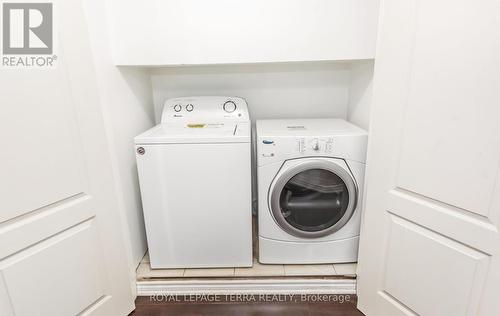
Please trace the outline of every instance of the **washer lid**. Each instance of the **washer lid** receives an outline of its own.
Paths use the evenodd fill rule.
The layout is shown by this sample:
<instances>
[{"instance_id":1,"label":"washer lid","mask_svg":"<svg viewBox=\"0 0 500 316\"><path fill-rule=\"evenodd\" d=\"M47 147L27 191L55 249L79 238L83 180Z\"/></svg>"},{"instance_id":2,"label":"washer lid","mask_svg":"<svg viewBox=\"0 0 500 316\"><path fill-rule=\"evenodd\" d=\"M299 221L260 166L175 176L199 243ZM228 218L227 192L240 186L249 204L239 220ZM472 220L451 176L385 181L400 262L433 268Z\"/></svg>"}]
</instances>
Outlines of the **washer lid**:
<instances>
[{"instance_id":1,"label":"washer lid","mask_svg":"<svg viewBox=\"0 0 500 316\"><path fill-rule=\"evenodd\" d=\"M136 144L157 144L180 143L250 143L250 125L247 123L229 123L211 122L209 123L190 123L186 124L182 123L176 124L160 124L134 138Z\"/></svg>"}]
</instances>

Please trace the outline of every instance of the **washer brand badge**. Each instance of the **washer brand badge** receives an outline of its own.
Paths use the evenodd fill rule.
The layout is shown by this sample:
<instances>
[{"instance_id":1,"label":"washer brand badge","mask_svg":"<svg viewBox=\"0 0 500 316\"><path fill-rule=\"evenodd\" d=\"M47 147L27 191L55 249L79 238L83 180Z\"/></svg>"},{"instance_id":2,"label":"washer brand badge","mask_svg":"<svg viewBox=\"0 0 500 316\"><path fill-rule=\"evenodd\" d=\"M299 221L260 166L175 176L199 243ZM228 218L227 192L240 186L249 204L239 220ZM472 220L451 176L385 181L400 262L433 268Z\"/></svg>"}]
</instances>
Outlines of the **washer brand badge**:
<instances>
[{"instance_id":1,"label":"washer brand badge","mask_svg":"<svg viewBox=\"0 0 500 316\"><path fill-rule=\"evenodd\" d=\"M53 67L57 58L54 54L54 42L53 3L13 3L7 2L2 4L2 66L6 67L35 68Z\"/></svg>"}]
</instances>

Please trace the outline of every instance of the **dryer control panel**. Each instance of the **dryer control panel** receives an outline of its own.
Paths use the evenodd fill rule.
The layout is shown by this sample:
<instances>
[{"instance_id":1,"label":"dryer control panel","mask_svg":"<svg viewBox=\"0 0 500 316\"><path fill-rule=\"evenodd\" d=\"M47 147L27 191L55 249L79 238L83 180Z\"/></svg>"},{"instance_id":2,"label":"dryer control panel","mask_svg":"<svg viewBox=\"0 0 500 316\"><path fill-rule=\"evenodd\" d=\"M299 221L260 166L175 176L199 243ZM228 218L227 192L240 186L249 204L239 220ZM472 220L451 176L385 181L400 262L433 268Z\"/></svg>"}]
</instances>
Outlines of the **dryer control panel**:
<instances>
[{"instance_id":1,"label":"dryer control panel","mask_svg":"<svg viewBox=\"0 0 500 316\"><path fill-rule=\"evenodd\" d=\"M328 156L334 152L335 137L303 137L295 138L289 137L285 138L281 137L279 138L263 138L258 140L259 154L260 158L276 158L282 156L284 154L293 155L298 157L305 156Z\"/></svg>"},{"instance_id":2,"label":"dryer control panel","mask_svg":"<svg viewBox=\"0 0 500 316\"><path fill-rule=\"evenodd\" d=\"M367 135L356 135L323 136L299 137L282 137L263 136L257 137L257 160L258 166L276 162L305 157L340 157L344 159L365 162L366 153Z\"/></svg>"},{"instance_id":3,"label":"dryer control panel","mask_svg":"<svg viewBox=\"0 0 500 316\"><path fill-rule=\"evenodd\" d=\"M366 131L341 119L287 119L285 120L257 120L256 125L257 143L256 141L257 153L257 162L258 166L263 166L268 164L281 163L287 160L298 159L306 157L330 157L339 158L361 162L365 163L366 157L366 151L368 135Z\"/></svg>"},{"instance_id":4,"label":"dryer control panel","mask_svg":"<svg viewBox=\"0 0 500 316\"><path fill-rule=\"evenodd\" d=\"M304 154L315 154L313 153L322 154L327 154L332 152L333 148L334 139L331 137L327 138L323 138L317 137L319 138L298 138L296 141L296 146L295 151Z\"/></svg>"},{"instance_id":5,"label":"dryer control panel","mask_svg":"<svg viewBox=\"0 0 500 316\"><path fill-rule=\"evenodd\" d=\"M171 123L175 122L192 123L219 122L247 122L249 118L247 103L243 98L236 97L216 96L204 96L200 97L191 97L168 99L164 103L161 120L161 123Z\"/></svg>"}]
</instances>

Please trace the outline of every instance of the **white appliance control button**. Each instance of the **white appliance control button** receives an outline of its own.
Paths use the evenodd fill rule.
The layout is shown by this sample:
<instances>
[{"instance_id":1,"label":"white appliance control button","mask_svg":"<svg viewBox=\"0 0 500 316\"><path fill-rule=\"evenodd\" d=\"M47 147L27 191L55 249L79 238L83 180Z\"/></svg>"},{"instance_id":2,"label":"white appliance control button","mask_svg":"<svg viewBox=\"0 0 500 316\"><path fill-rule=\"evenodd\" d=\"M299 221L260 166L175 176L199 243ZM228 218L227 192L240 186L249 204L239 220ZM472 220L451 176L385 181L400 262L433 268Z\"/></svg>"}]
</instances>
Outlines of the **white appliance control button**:
<instances>
[{"instance_id":1,"label":"white appliance control button","mask_svg":"<svg viewBox=\"0 0 500 316\"><path fill-rule=\"evenodd\" d=\"M228 112L226 113L231 113L235 111L236 109L236 104L232 101L226 101L223 106L224 111Z\"/></svg>"},{"instance_id":2,"label":"white appliance control button","mask_svg":"<svg viewBox=\"0 0 500 316\"><path fill-rule=\"evenodd\" d=\"M298 139L297 146L298 146L297 148L300 153L303 154L305 153L305 139L301 138L303 139Z\"/></svg>"},{"instance_id":3,"label":"white appliance control button","mask_svg":"<svg viewBox=\"0 0 500 316\"><path fill-rule=\"evenodd\" d=\"M176 104L174 107L174 111L176 112L180 112L182 110L182 106L180 104Z\"/></svg>"},{"instance_id":4,"label":"white appliance control button","mask_svg":"<svg viewBox=\"0 0 500 316\"><path fill-rule=\"evenodd\" d=\"M186 110L189 112L193 111L194 107L193 104L189 104L187 105L186 106Z\"/></svg>"},{"instance_id":5,"label":"white appliance control button","mask_svg":"<svg viewBox=\"0 0 500 316\"><path fill-rule=\"evenodd\" d=\"M312 142L312 148L314 151L318 151L320 148L319 141L318 139L314 139Z\"/></svg>"},{"instance_id":6,"label":"white appliance control button","mask_svg":"<svg viewBox=\"0 0 500 316\"><path fill-rule=\"evenodd\" d=\"M325 150L327 153L331 153L332 152L333 144L333 139L331 138L329 138L326 143L325 148Z\"/></svg>"}]
</instances>

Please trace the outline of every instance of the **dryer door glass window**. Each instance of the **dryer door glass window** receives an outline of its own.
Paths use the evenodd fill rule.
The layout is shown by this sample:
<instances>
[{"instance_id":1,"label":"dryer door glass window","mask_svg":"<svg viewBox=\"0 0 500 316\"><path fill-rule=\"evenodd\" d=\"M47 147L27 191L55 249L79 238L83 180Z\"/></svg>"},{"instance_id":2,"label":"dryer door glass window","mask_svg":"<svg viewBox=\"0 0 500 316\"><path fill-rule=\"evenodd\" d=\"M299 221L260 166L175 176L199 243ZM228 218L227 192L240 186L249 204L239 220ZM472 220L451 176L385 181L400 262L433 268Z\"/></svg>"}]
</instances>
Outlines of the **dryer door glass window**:
<instances>
[{"instance_id":1,"label":"dryer door glass window","mask_svg":"<svg viewBox=\"0 0 500 316\"><path fill-rule=\"evenodd\" d=\"M357 195L357 187L353 178L349 172L339 164L326 160L312 159L300 163L292 167L284 169L277 177L273 183L270 195L270 205L273 217L278 225L286 232L299 237L315 238L332 234L341 229L349 220L353 214L356 207Z\"/></svg>"},{"instance_id":2,"label":"dryer door glass window","mask_svg":"<svg viewBox=\"0 0 500 316\"><path fill-rule=\"evenodd\" d=\"M337 175L330 171L322 169L310 169L299 173L291 178L285 185L281 193L280 200L280 207L283 218L292 226L302 231L309 232L315 232L322 231L334 225L345 215L349 202L349 193L346 185L342 179Z\"/></svg>"}]
</instances>

